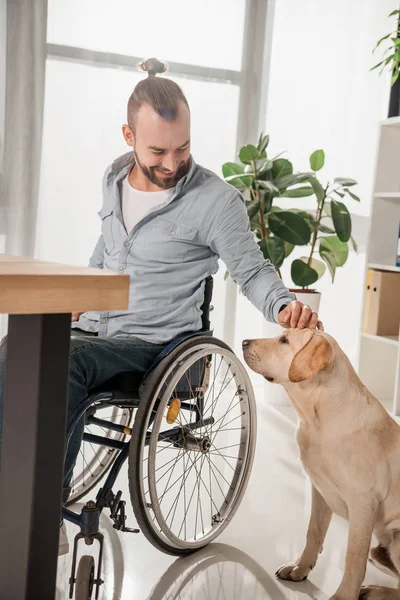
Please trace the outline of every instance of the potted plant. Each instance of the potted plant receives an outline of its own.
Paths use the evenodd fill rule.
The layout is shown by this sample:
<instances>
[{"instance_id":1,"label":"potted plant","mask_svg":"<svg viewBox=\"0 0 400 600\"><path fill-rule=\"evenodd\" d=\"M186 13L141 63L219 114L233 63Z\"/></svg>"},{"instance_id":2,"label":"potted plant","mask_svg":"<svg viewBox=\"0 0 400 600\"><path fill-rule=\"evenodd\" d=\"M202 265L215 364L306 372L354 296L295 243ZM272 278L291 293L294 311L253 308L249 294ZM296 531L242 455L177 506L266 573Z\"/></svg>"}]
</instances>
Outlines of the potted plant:
<instances>
[{"instance_id":1,"label":"potted plant","mask_svg":"<svg viewBox=\"0 0 400 600\"><path fill-rule=\"evenodd\" d=\"M389 18L396 17L396 28L386 35L381 38L377 43L373 51L374 52L381 47L381 44L387 41L387 47L381 58L383 59L370 69L373 70L380 68L380 74L388 69L392 73L391 86L391 90L389 106L389 112L388 117L400 116L400 10L395 10L390 13Z\"/></svg>"},{"instance_id":2,"label":"potted plant","mask_svg":"<svg viewBox=\"0 0 400 600\"><path fill-rule=\"evenodd\" d=\"M349 178L337 178L323 186L315 174L324 166L325 160L324 150L316 150L310 157L310 166L314 175L308 180L314 192L317 204L315 216L305 211L299 212L309 224L311 235L309 250L305 255L295 259L291 265L291 279L297 288L292 290L300 300L309 305L315 310L319 309L320 294L310 287L322 277L328 267L333 283L335 279L336 269L343 266L347 261L349 250L349 241L352 245L354 250L357 251L357 245L352 235L352 223L350 213L342 200L346 195L353 200L360 201L359 197L349 189L358 183L354 180ZM320 259L314 258L317 251Z\"/></svg>"},{"instance_id":3,"label":"potted plant","mask_svg":"<svg viewBox=\"0 0 400 600\"><path fill-rule=\"evenodd\" d=\"M234 163L225 163L222 168L225 180L243 192L252 229L265 258L272 262L281 276L281 266L297 246L309 246L309 252L293 261L291 267L291 277L297 289L293 289L299 299L310 305L314 310L318 310L320 295L310 287L322 277L328 267L334 282L336 268L344 265L348 255L348 240L352 242L356 250L356 244L351 235L351 218L348 210L341 200L347 195L358 201L360 199L348 188L357 184L353 179L338 178L324 187L315 174L324 166L325 158L323 150L318 150L311 155L310 160L311 171L306 173L294 173L292 162L279 156L270 159L267 155L269 137L262 134L257 146L247 145L240 149L239 158L242 164ZM315 215L300 209L283 209L275 203L279 199L307 197L312 195L316 196L317 206ZM322 261L313 257L317 251Z\"/></svg>"}]
</instances>

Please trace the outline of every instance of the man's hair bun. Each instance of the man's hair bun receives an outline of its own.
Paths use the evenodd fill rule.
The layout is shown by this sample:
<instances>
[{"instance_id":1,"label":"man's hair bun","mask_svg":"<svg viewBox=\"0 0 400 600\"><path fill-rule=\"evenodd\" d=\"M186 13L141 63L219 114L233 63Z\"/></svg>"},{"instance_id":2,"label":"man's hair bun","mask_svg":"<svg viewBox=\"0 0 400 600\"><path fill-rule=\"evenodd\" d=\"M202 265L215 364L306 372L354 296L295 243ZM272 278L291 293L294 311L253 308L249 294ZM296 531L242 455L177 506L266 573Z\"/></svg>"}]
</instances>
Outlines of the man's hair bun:
<instances>
[{"instance_id":1,"label":"man's hair bun","mask_svg":"<svg viewBox=\"0 0 400 600\"><path fill-rule=\"evenodd\" d=\"M147 72L149 76L154 76L158 74L161 74L167 71L167 63L160 61L156 58L148 58L150 59L143 60L138 66L141 71Z\"/></svg>"}]
</instances>

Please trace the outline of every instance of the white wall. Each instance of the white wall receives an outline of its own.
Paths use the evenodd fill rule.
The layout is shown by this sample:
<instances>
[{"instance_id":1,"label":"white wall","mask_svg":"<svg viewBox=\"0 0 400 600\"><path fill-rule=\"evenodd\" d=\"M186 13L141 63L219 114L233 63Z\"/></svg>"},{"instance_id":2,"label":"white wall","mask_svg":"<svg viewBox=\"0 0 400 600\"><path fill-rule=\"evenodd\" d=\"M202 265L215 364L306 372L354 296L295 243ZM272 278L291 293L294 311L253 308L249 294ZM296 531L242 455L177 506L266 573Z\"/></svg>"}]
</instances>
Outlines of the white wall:
<instances>
[{"instance_id":1,"label":"white wall","mask_svg":"<svg viewBox=\"0 0 400 600\"><path fill-rule=\"evenodd\" d=\"M353 362L357 363L365 258L365 245L367 236L376 149L378 121L387 116L390 84L387 77L379 78L377 72L368 72L376 57L371 54L376 41L390 30L391 21L386 16L397 7L397 0L282 0L276 0L275 9L265 131L271 135L270 153L285 151L297 170L309 170L308 157L314 149L323 148L326 154L326 168L319 173L323 179L339 176L352 177L359 182L357 194L363 199L359 206L355 201L348 205L354 214L355 236L360 245L360 255L351 254L347 265L337 273L335 284L331 285L328 274L317 285L322 294L321 313L327 330L336 337ZM242 338L262 327L262 322L246 299L240 298L238 306L237 346ZM286 285L291 285L289 265L282 270ZM308 198L296 202L305 207L314 206L314 199ZM296 206L292 200L280 201L282 207ZM248 317L243 327L243 313Z\"/></svg>"}]
</instances>

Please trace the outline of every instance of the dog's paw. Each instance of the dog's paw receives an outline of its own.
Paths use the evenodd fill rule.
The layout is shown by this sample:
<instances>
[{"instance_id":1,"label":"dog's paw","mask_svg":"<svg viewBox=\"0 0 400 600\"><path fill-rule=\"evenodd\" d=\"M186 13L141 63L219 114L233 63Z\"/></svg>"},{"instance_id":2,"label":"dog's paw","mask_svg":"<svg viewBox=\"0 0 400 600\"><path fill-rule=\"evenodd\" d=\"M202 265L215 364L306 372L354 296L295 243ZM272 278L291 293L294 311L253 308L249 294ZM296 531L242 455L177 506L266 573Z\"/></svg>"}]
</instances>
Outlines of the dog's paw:
<instances>
[{"instance_id":1,"label":"dog's paw","mask_svg":"<svg viewBox=\"0 0 400 600\"><path fill-rule=\"evenodd\" d=\"M311 565L310 567L305 567L299 564L296 563L292 564L285 565L279 568L275 575L278 578L284 580L297 582L306 580L312 569Z\"/></svg>"},{"instance_id":2,"label":"dog's paw","mask_svg":"<svg viewBox=\"0 0 400 600\"><path fill-rule=\"evenodd\" d=\"M370 585L361 587L359 596L359 600L400 600L400 592L394 589L378 586L368 586Z\"/></svg>"}]
</instances>

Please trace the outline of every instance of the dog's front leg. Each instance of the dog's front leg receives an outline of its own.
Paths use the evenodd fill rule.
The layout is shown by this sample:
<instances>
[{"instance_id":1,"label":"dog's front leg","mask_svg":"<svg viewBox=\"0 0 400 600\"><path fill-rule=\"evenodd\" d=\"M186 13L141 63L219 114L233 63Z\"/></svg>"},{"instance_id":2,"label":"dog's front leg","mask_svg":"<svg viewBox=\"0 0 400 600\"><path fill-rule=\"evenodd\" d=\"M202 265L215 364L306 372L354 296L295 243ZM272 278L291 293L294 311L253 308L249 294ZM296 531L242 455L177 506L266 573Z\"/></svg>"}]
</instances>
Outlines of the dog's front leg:
<instances>
[{"instance_id":1,"label":"dog's front leg","mask_svg":"<svg viewBox=\"0 0 400 600\"><path fill-rule=\"evenodd\" d=\"M300 558L292 564L285 565L278 570L276 574L278 578L291 581L300 581L305 580L317 562L318 555L322 550L325 537L331 520L332 514L331 510L323 498L313 485L312 488L312 504L311 515L307 535L306 546Z\"/></svg>"},{"instance_id":2,"label":"dog's front leg","mask_svg":"<svg viewBox=\"0 0 400 600\"><path fill-rule=\"evenodd\" d=\"M364 497L355 497L348 508L349 512L349 529L344 576L340 585L336 593L332 596L330 600L355 600L359 599L360 589L365 576L367 560L378 507L377 504L370 500L367 503Z\"/></svg>"}]
</instances>

